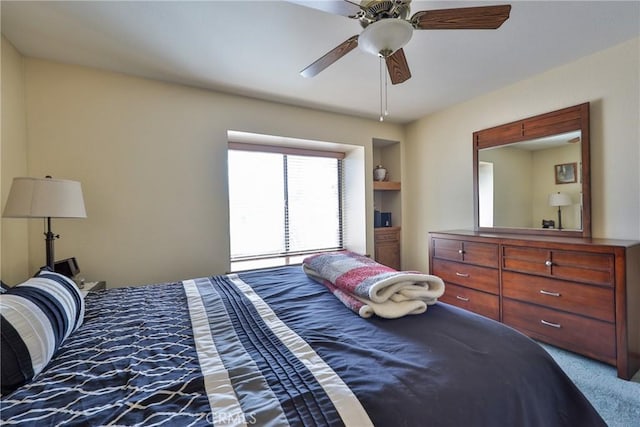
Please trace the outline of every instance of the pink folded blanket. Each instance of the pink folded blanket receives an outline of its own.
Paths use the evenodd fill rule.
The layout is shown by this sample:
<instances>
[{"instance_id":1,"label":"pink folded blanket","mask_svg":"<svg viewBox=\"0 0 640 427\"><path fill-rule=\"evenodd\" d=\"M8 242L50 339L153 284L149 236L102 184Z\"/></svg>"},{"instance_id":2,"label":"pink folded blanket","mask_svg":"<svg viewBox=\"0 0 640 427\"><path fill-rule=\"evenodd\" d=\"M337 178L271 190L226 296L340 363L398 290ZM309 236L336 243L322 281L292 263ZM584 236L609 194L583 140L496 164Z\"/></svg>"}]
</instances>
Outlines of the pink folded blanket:
<instances>
[{"instance_id":1,"label":"pink folded blanket","mask_svg":"<svg viewBox=\"0 0 640 427\"><path fill-rule=\"evenodd\" d=\"M378 263L367 257L347 251L311 255L303 261L303 269L308 276L328 287L330 291L348 307L363 317L369 317L374 314L388 318L395 318L410 314L417 314L425 312L428 305L433 305L444 292L444 282L439 277L417 272L398 271Z\"/></svg>"}]
</instances>

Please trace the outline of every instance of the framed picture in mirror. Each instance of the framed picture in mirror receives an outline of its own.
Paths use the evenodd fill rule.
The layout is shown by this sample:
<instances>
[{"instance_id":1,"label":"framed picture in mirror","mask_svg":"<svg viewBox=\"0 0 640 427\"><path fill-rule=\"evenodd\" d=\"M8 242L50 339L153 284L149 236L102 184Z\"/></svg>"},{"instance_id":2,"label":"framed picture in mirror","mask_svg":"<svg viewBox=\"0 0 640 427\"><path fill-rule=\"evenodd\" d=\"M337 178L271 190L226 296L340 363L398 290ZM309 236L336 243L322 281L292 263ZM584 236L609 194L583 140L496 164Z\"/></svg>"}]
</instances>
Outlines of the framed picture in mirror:
<instances>
[{"instance_id":1,"label":"framed picture in mirror","mask_svg":"<svg viewBox=\"0 0 640 427\"><path fill-rule=\"evenodd\" d=\"M562 184L577 183L577 163L566 163L564 164L558 164L554 166L555 172L555 184Z\"/></svg>"}]
</instances>

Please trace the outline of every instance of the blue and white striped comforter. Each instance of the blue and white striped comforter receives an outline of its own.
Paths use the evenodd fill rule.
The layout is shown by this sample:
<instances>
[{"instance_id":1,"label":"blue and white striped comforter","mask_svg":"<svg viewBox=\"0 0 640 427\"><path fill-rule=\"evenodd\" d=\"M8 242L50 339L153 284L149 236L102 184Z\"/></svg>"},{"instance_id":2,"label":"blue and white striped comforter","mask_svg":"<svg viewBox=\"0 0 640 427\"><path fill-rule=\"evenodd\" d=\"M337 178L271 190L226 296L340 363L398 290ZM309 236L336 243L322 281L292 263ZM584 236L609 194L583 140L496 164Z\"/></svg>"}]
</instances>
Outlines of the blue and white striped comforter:
<instances>
[{"instance_id":1,"label":"blue and white striped comforter","mask_svg":"<svg viewBox=\"0 0 640 427\"><path fill-rule=\"evenodd\" d=\"M2 398L2 425L218 425L301 426L542 425L604 425L591 406L543 349L526 337L498 323L438 302L426 314L393 320L360 318L335 299L323 286L307 278L298 266L133 288L114 289L87 296L85 324L68 338L47 368L30 383Z\"/></svg>"}]
</instances>

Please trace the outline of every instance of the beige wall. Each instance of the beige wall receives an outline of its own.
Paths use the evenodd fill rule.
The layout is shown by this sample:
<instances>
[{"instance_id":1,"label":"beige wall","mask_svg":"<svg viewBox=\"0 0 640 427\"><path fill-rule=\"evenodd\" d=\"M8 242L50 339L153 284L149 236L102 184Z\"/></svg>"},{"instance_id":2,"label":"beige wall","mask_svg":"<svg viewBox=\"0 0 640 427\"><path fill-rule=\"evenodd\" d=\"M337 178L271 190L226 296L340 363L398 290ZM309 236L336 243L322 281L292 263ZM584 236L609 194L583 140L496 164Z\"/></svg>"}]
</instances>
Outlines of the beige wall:
<instances>
[{"instance_id":1,"label":"beige wall","mask_svg":"<svg viewBox=\"0 0 640 427\"><path fill-rule=\"evenodd\" d=\"M372 169L372 138L379 138L402 141L404 137L402 126L288 106L121 75L97 70L25 58L27 95L29 176L55 176L82 182L88 219L54 220L54 230L62 236L56 243L56 259L75 255L87 280L104 279L112 286L166 281L222 273L228 270L229 249L226 159L227 131L233 130L364 146L367 176ZM30 268L36 268L45 260L41 226L33 224L30 228ZM372 254L373 219L366 217L367 249ZM364 180L367 206L373 205L370 179ZM359 215L360 224L366 219Z\"/></svg>"},{"instance_id":2,"label":"beige wall","mask_svg":"<svg viewBox=\"0 0 640 427\"><path fill-rule=\"evenodd\" d=\"M424 118L405 127L244 98L23 57L2 45L2 203L6 198L10 178L16 175L42 176L46 174L82 181L89 218L85 220L55 220L54 230L63 236L56 243L57 258L78 255L86 279L106 279L112 285L148 283L218 273L227 270L228 248L225 146L227 129L365 146L366 206L373 206L370 176L373 165L371 141L375 138L402 142L403 269L428 269L427 234L430 230L473 227L471 132L586 101L591 101L593 233L597 237L640 239L640 210L639 43L636 39ZM19 280L44 262L42 224L37 221L2 219L2 278ZM19 237L9 242L6 229L29 224L29 246ZM7 264L9 250L25 265L23 252L29 251L29 267ZM366 215L367 251L372 254L372 217ZM7 97L4 89L15 82L17 94ZM9 127L19 134L8 142ZM10 119L6 111L18 112Z\"/></svg>"},{"instance_id":3,"label":"beige wall","mask_svg":"<svg viewBox=\"0 0 640 427\"><path fill-rule=\"evenodd\" d=\"M404 158L403 207L404 219L403 246L404 268L424 270L428 268L428 251L427 236L429 231L473 227L472 184L472 132L534 115L585 102L591 102L592 230L594 237L640 239L640 98L639 39L637 38L600 52L421 119L408 126Z\"/></svg>"},{"instance_id":4,"label":"beige wall","mask_svg":"<svg viewBox=\"0 0 640 427\"><path fill-rule=\"evenodd\" d=\"M14 177L27 175L27 136L25 98L24 63L22 55L2 36L1 45L1 129L0 152L0 205L3 209ZM2 280L11 285L17 284L29 275L28 256L28 220L20 219L2 219L0 230L0 269Z\"/></svg>"}]
</instances>

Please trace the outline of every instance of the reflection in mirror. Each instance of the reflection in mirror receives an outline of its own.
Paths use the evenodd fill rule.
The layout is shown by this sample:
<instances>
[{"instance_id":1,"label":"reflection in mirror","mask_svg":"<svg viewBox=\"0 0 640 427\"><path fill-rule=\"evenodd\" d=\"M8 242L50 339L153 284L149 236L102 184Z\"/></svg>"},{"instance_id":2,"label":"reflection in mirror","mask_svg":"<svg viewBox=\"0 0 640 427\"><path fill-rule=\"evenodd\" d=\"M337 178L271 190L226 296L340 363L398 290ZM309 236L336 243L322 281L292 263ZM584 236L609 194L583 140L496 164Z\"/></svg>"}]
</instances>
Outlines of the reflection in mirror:
<instances>
[{"instance_id":1,"label":"reflection in mirror","mask_svg":"<svg viewBox=\"0 0 640 427\"><path fill-rule=\"evenodd\" d=\"M589 102L473 132L474 229L481 232L516 233L543 235L556 235L561 232L565 237L591 237L590 147Z\"/></svg>"},{"instance_id":2,"label":"reflection in mirror","mask_svg":"<svg viewBox=\"0 0 640 427\"><path fill-rule=\"evenodd\" d=\"M478 210L480 227L516 228L540 229L550 228L579 231L583 229L582 218L582 201L581 166L582 162L581 131L571 132L525 141L485 148L478 150Z\"/></svg>"}]
</instances>

